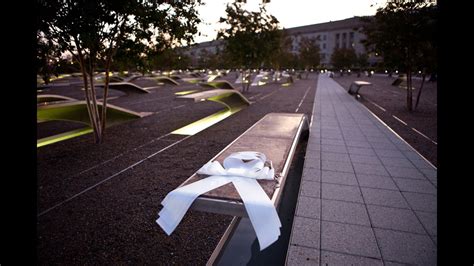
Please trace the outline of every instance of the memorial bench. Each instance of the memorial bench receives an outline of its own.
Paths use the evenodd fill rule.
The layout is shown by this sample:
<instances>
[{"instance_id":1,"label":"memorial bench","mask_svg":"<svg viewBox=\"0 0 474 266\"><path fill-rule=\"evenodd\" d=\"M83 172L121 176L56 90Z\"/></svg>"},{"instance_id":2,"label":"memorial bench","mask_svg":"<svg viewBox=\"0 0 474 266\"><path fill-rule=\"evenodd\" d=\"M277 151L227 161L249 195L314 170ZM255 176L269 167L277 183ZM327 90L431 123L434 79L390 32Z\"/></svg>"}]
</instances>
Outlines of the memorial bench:
<instances>
[{"instance_id":1,"label":"memorial bench","mask_svg":"<svg viewBox=\"0 0 474 266\"><path fill-rule=\"evenodd\" d=\"M139 79L146 79L155 81L159 83L173 85L178 85L180 84L173 79L173 78L162 76L133 76L132 78L122 80L125 82L130 82L128 83L135 81Z\"/></svg>"},{"instance_id":2,"label":"memorial bench","mask_svg":"<svg viewBox=\"0 0 474 266\"><path fill-rule=\"evenodd\" d=\"M287 182L287 177L291 163L295 154L296 148L300 140L307 135L309 129L307 118L305 114L286 113L269 113L263 117L215 156L211 161L219 161L221 164L225 158L233 153L243 151L257 151L265 154L272 163L275 174L276 180L257 180L260 185L271 200L274 206L278 209L284 187ZM190 208L191 210L221 214L234 216L229 226L222 237L206 265L213 265L216 261L227 244L240 222L245 223L241 226L249 226L250 222L246 217L248 217L245 207L238 193L233 185L230 183L203 194L194 201ZM180 185L180 187L190 184L207 177L206 175L202 175L195 173Z\"/></svg>"},{"instance_id":3,"label":"memorial bench","mask_svg":"<svg viewBox=\"0 0 474 266\"><path fill-rule=\"evenodd\" d=\"M80 81L71 82L73 81L70 82L58 82L54 83L54 82L47 84L45 84L37 85L37 89L44 89L62 87L66 87L82 85L84 83Z\"/></svg>"},{"instance_id":4,"label":"memorial bench","mask_svg":"<svg viewBox=\"0 0 474 266\"><path fill-rule=\"evenodd\" d=\"M268 75L270 74L267 72L262 72L264 73L257 74L252 83L251 82L251 86L259 86L264 85L268 82L269 78Z\"/></svg>"},{"instance_id":5,"label":"memorial bench","mask_svg":"<svg viewBox=\"0 0 474 266\"><path fill-rule=\"evenodd\" d=\"M160 83L168 84L170 85L174 85L176 86L180 84L173 78L167 77L153 77L153 79Z\"/></svg>"},{"instance_id":6,"label":"memorial bench","mask_svg":"<svg viewBox=\"0 0 474 266\"><path fill-rule=\"evenodd\" d=\"M394 86L398 86L402 84L404 81L406 84L406 75L402 74L400 74L392 83L391 85Z\"/></svg>"},{"instance_id":7,"label":"memorial bench","mask_svg":"<svg viewBox=\"0 0 474 266\"><path fill-rule=\"evenodd\" d=\"M358 95L358 91L359 91L361 87L366 86L371 86L372 84L372 83L364 81L354 81L350 86L348 92L349 94L354 95Z\"/></svg>"},{"instance_id":8,"label":"memorial bench","mask_svg":"<svg viewBox=\"0 0 474 266\"><path fill-rule=\"evenodd\" d=\"M65 101L60 103L49 105L42 105L37 107L37 121L47 121L58 120L75 122L85 124L91 127L91 124L88 112L86 101ZM109 104L107 104L107 126L110 126L139 118L141 118L150 114L146 112L135 112L124 108ZM97 102L99 111L101 112L103 103Z\"/></svg>"},{"instance_id":9,"label":"memorial bench","mask_svg":"<svg viewBox=\"0 0 474 266\"><path fill-rule=\"evenodd\" d=\"M187 101L198 102L207 100L216 102L222 104L228 108L232 113L243 108L244 107L248 106L252 103L247 99L239 92L235 90L221 89L212 89L214 90L209 90L180 96L176 97L176 100L183 100Z\"/></svg>"},{"instance_id":10,"label":"memorial bench","mask_svg":"<svg viewBox=\"0 0 474 266\"><path fill-rule=\"evenodd\" d=\"M37 95L37 104L40 105L52 104L60 102L69 101L77 101L76 99L69 97L60 95L48 94L40 94L42 95Z\"/></svg>"},{"instance_id":11,"label":"memorial bench","mask_svg":"<svg viewBox=\"0 0 474 266\"><path fill-rule=\"evenodd\" d=\"M88 127L78 129L47 137L37 140L37 147L39 147L75 137L92 132L92 127L88 113L86 101L64 101L53 104L45 105L38 105L37 110L37 123L40 123L48 121L66 121L84 124ZM106 126L108 127L126 122L147 116L151 114L146 112L136 112L113 105L109 104L107 106L107 121ZM103 103L98 102L99 112L101 112Z\"/></svg>"},{"instance_id":12,"label":"memorial bench","mask_svg":"<svg viewBox=\"0 0 474 266\"><path fill-rule=\"evenodd\" d=\"M115 82L113 83L109 83L109 89L113 89L121 91L127 94L127 95L134 94L142 94L151 93L147 90L156 87L140 87L132 83L128 82ZM106 84L97 84L99 85L95 85L98 87L104 88Z\"/></svg>"},{"instance_id":13,"label":"memorial bench","mask_svg":"<svg viewBox=\"0 0 474 266\"><path fill-rule=\"evenodd\" d=\"M215 81L205 82L201 82L197 84L204 87L209 87L219 89L228 89L237 90L232 84L225 80L213 80Z\"/></svg>"}]
</instances>

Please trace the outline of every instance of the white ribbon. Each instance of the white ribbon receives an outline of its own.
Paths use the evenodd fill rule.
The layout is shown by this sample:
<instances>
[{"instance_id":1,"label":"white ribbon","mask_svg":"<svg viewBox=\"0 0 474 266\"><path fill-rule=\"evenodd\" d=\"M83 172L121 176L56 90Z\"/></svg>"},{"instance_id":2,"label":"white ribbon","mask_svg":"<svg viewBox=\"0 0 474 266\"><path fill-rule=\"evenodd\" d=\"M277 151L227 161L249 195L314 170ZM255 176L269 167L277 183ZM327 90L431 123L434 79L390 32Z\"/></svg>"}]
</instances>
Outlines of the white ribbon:
<instances>
[{"instance_id":1,"label":"white ribbon","mask_svg":"<svg viewBox=\"0 0 474 266\"><path fill-rule=\"evenodd\" d=\"M233 183L242 200L259 242L261 251L273 243L279 238L281 223L276 210L272 202L256 179L274 180L274 170L270 163L270 167L265 166L266 158L264 154L257 152L239 152L232 154L224 159L223 166L219 162L215 161L207 163L196 172L199 174L205 174L211 176L185 186L177 188L169 193L161 203L164 207L159 213L159 217L156 221L165 232L169 235L174 231L195 199L200 195L231 182Z\"/></svg>"}]
</instances>

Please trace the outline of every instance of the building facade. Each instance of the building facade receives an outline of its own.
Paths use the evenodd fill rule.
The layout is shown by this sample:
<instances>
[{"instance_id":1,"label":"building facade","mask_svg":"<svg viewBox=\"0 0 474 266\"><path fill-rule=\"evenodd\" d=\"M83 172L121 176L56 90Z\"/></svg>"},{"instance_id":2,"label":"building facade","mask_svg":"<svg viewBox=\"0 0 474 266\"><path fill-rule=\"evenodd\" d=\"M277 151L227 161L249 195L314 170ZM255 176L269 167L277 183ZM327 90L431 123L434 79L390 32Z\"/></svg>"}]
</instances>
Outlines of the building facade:
<instances>
[{"instance_id":1,"label":"building facade","mask_svg":"<svg viewBox=\"0 0 474 266\"><path fill-rule=\"evenodd\" d=\"M291 52L297 54L299 50L299 43L302 38L317 38L320 47L321 61L321 67L331 67L330 60L334 49L339 48L353 48L357 54L363 54L367 52L364 46L361 42L366 36L360 32L363 23L358 16L347 19L297 27L284 29L287 35L293 39ZM183 52L192 58L193 62L199 61L200 57L210 53L215 53L224 49L224 41L220 40L200 43L185 48ZM372 65L382 60L374 54L369 54L369 64Z\"/></svg>"}]
</instances>

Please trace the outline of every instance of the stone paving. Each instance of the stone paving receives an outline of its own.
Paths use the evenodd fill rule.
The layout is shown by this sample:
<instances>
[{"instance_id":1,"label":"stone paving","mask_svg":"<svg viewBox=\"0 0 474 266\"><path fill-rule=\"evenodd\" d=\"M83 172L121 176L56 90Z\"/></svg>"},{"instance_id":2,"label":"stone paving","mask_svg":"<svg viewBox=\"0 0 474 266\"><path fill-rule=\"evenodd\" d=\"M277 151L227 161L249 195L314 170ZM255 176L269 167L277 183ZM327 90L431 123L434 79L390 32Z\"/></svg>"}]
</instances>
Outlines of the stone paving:
<instances>
[{"instance_id":1,"label":"stone paving","mask_svg":"<svg viewBox=\"0 0 474 266\"><path fill-rule=\"evenodd\" d=\"M332 79L324 75L319 75L311 127L302 179L287 257L286 265L437 265L437 170L427 161Z\"/></svg>"}]
</instances>

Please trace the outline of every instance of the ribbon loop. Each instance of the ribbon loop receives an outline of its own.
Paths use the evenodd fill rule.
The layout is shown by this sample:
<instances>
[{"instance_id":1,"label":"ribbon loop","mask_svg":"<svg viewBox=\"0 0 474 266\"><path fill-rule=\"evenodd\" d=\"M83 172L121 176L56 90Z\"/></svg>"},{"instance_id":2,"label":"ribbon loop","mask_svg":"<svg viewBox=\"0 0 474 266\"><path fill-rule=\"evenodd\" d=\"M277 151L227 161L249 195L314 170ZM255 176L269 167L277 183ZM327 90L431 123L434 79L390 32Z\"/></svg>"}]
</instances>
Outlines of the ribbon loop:
<instances>
[{"instance_id":1,"label":"ribbon loop","mask_svg":"<svg viewBox=\"0 0 474 266\"><path fill-rule=\"evenodd\" d=\"M279 219L278 214L270 199L256 179L274 180L274 170L270 161L268 166L264 166L267 161L266 156L262 153L249 151L234 153L225 158L223 163L224 167L218 161L208 162L197 171L198 174L210 175L210 177L205 178L188 185L180 187L170 192L162 202L163 208L159 213L159 217L156 221L165 232L169 235L173 232L182 219L189 208L197 197L202 194L231 182L233 183L244 204L247 213L256 233L261 251L277 240L280 234L281 223Z\"/></svg>"}]
</instances>

